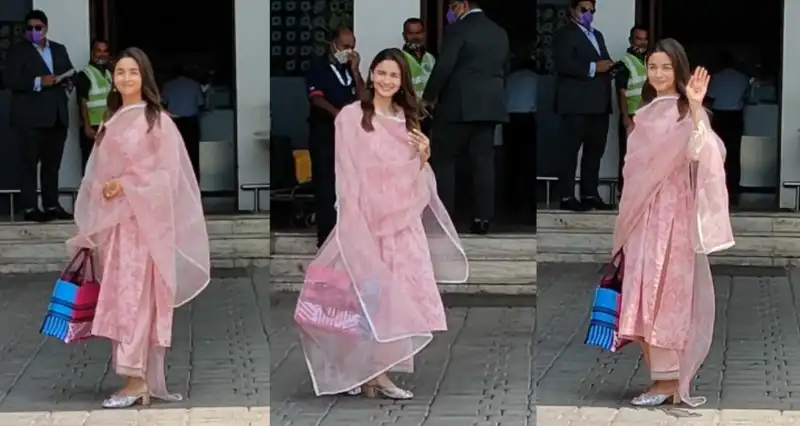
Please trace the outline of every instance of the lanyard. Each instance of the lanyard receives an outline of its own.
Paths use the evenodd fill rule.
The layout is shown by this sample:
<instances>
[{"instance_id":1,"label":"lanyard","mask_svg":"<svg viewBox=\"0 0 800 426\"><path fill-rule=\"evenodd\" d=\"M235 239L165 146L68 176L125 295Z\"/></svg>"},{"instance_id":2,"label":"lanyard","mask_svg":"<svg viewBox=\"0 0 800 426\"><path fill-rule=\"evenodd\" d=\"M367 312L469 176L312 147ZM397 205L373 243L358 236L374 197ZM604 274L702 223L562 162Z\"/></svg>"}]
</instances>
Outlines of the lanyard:
<instances>
[{"instance_id":1,"label":"lanyard","mask_svg":"<svg viewBox=\"0 0 800 426\"><path fill-rule=\"evenodd\" d=\"M343 87L350 87L353 82L353 80L351 74L347 71L345 71L345 75L347 78L346 82L340 71L338 67L337 68L334 64L330 64L330 68L332 69L338 80Z\"/></svg>"}]
</instances>

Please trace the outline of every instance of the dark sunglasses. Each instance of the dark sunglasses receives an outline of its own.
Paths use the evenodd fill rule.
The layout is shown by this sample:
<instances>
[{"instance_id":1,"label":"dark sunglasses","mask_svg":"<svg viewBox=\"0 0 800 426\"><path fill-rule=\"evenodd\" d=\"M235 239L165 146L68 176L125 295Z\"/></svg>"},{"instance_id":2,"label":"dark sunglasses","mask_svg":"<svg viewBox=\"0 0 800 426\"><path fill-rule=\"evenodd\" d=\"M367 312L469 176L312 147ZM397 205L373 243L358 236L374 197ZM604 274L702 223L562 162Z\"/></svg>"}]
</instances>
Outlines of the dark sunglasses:
<instances>
[{"instance_id":1,"label":"dark sunglasses","mask_svg":"<svg viewBox=\"0 0 800 426\"><path fill-rule=\"evenodd\" d=\"M37 31L41 31L45 28L44 27L43 25L27 25L26 28L27 31L31 31L35 30Z\"/></svg>"},{"instance_id":2,"label":"dark sunglasses","mask_svg":"<svg viewBox=\"0 0 800 426\"><path fill-rule=\"evenodd\" d=\"M585 13L588 12L595 15L596 11L594 8L591 8L581 7L580 9L581 13Z\"/></svg>"}]
</instances>

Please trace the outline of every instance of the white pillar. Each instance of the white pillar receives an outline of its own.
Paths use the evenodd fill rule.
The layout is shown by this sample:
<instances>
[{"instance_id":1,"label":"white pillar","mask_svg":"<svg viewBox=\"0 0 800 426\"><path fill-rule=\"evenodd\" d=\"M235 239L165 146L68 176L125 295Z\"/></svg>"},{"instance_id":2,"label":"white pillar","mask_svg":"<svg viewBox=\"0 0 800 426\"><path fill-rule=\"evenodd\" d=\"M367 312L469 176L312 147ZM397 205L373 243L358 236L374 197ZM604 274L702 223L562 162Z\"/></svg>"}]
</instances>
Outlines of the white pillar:
<instances>
[{"instance_id":1,"label":"white pillar","mask_svg":"<svg viewBox=\"0 0 800 426\"><path fill-rule=\"evenodd\" d=\"M269 148L266 142L257 138L256 133L269 133L270 126L270 2L262 0L236 0L235 5L236 85L237 157L239 185L251 183L270 183L270 167ZM241 210L249 210L253 208L252 194L239 191L238 205ZM265 191L262 195L262 209L268 208L268 195Z\"/></svg>"},{"instance_id":2,"label":"white pillar","mask_svg":"<svg viewBox=\"0 0 800 426\"><path fill-rule=\"evenodd\" d=\"M793 17L800 16L800 2L794 1L784 1L784 20L787 24L783 26L783 60L782 81L780 87L781 110L780 133L780 176L779 183L781 187L779 194L780 208L795 208L795 191L782 188L782 182L800 180L800 127L798 120L800 116L800 82L796 77L800 71L800 59L795 50L800 43L800 26L791 24Z\"/></svg>"},{"instance_id":3,"label":"white pillar","mask_svg":"<svg viewBox=\"0 0 800 426\"><path fill-rule=\"evenodd\" d=\"M636 22L635 12L636 8L636 0L608 0L598 2L593 26L602 32L609 52L613 60L617 61L621 59L629 46L629 31ZM601 163L600 178L618 178L619 151L618 134L619 110L615 87L612 94L612 103L613 113L610 120L606 151Z\"/></svg>"},{"instance_id":4,"label":"white pillar","mask_svg":"<svg viewBox=\"0 0 800 426\"><path fill-rule=\"evenodd\" d=\"M89 0L33 0L33 8L43 10L49 19L48 32L48 38L54 41L65 45L73 65L79 70L88 63L90 56L90 27ZM80 118L74 91L70 94L68 104L70 116L70 125L60 171L60 187L77 187L80 183L82 172L82 163L79 145ZM63 207L71 209L71 198L67 197L61 200Z\"/></svg>"},{"instance_id":5,"label":"white pillar","mask_svg":"<svg viewBox=\"0 0 800 426\"><path fill-rule=\"evenodd\" d=\"M357 49L361 56L361 70L365 81L370 63L377 53L384 49L392 47L402 47L403 41L402 37L403 23L406 19L413 17L419 18L421 13L420 6L421 0L396 0L390 1L368 0L354 0L354 30L357 41Z\"/></svg>"}]
</instances>

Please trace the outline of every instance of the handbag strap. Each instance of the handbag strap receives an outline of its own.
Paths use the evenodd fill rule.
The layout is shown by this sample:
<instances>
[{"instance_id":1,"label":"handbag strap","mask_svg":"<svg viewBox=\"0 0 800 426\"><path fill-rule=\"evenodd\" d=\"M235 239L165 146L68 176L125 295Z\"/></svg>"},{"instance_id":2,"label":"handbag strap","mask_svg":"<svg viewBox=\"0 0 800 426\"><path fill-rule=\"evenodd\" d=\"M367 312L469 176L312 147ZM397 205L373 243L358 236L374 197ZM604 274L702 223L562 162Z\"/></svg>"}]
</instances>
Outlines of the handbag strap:
<instances>
[{"instance_id":1,"label":"handbag strap","mask_svg":"<svg viewBox=\"0 0 800 426\"><path fill-rule=\"evenodd\" d=\"M83 275L86 266L88 263L92 280L96 283L96 274L93 261L92 250L89 248L81 248L73 258L61 274L62 278L80 261L80 263L75 270L76 275L77 274Z\"/></svg>"}]
</instances>

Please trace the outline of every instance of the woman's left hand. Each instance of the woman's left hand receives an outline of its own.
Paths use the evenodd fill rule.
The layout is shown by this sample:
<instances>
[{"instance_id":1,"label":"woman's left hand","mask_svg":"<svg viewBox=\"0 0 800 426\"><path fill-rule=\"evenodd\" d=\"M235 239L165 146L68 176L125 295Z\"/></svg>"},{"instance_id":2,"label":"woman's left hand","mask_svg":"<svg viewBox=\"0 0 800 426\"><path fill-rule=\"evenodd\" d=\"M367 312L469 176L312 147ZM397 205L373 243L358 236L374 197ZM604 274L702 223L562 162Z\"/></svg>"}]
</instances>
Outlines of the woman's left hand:
<instances>
[{"instance_id":1,"label":"woman's left hand","mask_svg":"<svg viewBox=\"0 0 800 426\"><path fill-rule=\"evenodd\" d=\"M413 129L409 134L410 138L410 142L420 154L429 153L430 149L430 143L428 137L418 129Z\"/></svg>"},{"instance_id":2,"label":"woman's left hand","mask_svg":"<svg viewBox=\"0 0 800 426\"><path fill-rule=\"evenodd\" d=\"M697 67L686 86L686 93L689 101L697 105L702 105L706 95L710 81L710 75L704 67Z\"/></svg>"},{"instance_id":3,"label":"woman's left hand","mask_svg":"<svg viewBox=\"0 0 800 426\"><path fill-rule=\"evenodd\" d=\"M123 188L121 182L117 179L112 179L105 183L103 189L103 194L105 199L108 200L112 199L118 196L123 193Z\"/></svg>"}]
</instances>

